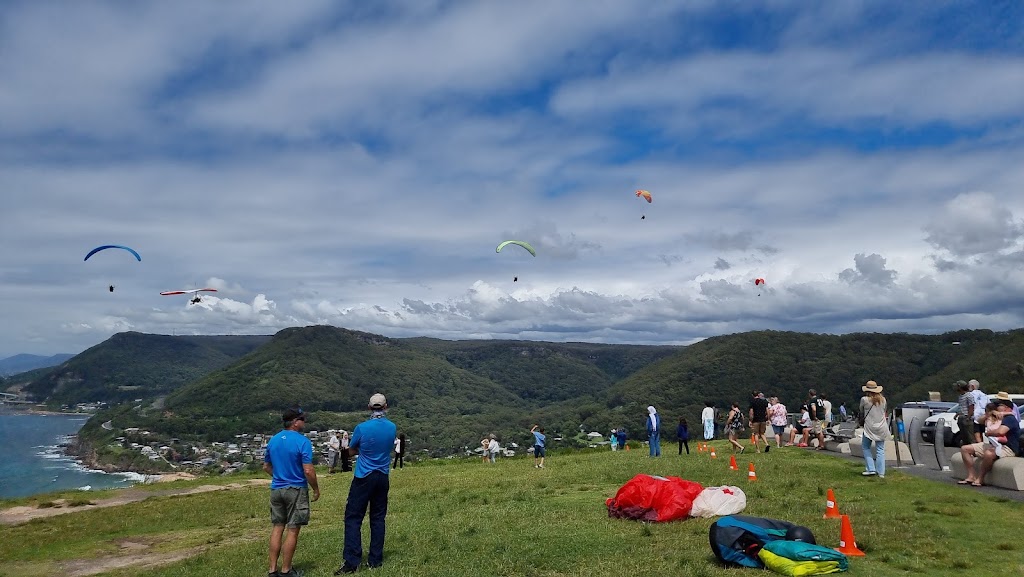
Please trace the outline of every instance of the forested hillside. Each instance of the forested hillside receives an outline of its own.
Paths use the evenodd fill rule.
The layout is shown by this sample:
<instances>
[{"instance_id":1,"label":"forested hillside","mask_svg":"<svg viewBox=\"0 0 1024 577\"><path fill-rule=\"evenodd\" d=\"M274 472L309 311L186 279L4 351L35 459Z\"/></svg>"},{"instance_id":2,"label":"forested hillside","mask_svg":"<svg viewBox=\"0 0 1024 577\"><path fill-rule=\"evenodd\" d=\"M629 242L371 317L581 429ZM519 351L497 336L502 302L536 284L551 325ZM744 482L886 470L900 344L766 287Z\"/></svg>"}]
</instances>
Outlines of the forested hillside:
<instances>
[{"instance_id":1,"label":"forested hillside","mask_svg":"<svg viewBox=\"0 0 1024 577\"><path fill-rule=\"evenodd\" d=\"M109 339L81 353L26 385L24 390L39 400L55 405L102 401L112 404L141 397L146 398L165 394L214 370L228 365L270 340L270 336L174 336L125 332L116 334Z\"/></svg>"},{"instance_id":2,"label":"forested hillside","mask_svg":"<svg viewBox=\"0 0 1024 577\"><path fill-rule=\"evenodd\" d=\"M168 396L164 405L123 406L103 414L119 427L140 426L172 435L224 439L241 432L271 432L279 426L278 415L286 406L299 405L311 413L309 428L352 427L365 417L365 403L372 392L383 391L391 401L391 416L410 437L414 447L450 452L477 445L481 435L493 432L509 441L524 442L529 425L539 421L555 434L575 435L580 429L602 431L625 425L633 434L642 430L647 404L656 405L668 423L683 416L695 423L705 400L724 408L734 399L745 407L753 389L776 395L795 411L812 387L827 395L837 408L841 402L855 404L865 381L872 379L882 384L891 403L924 399L930 389L952 401L952 381L977 377L988 391L1024 392L1024 332L961 331L940 335L876 334L827 335L765 331L714 337L688 347L665 347L517 341L445 341L423 338L395 339L333 327L319 326L283 330L261 347L235 362L181 385ZM139 358L157 359L150 353Z\"/></svg>"}]
</instances>

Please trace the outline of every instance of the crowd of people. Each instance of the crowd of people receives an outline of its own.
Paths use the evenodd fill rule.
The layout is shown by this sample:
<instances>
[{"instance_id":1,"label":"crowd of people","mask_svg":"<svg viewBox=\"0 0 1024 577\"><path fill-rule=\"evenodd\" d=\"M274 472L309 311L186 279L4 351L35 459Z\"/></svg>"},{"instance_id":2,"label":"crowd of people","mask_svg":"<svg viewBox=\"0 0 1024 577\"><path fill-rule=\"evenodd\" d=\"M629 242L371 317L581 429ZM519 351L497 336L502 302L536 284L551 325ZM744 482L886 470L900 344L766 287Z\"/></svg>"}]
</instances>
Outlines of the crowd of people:
<instances>
[{"instance_id":1,"label":"crowd of people","mask_svg":"<svg viewBox=\"0 0 1024 577\"><path fill-rule=\"evenodd\" d=\"M1002 391L990 396L983 392L978 381L974 379L967 382L959 381L955 384L958 395L958 403L955 411L962 443L960 451L968 475L959 484L980 487L998 459L1024 455L1020 441L1021 423L1019 408L1012 400L1009 394Z\"/></svg>"}]
</instances>

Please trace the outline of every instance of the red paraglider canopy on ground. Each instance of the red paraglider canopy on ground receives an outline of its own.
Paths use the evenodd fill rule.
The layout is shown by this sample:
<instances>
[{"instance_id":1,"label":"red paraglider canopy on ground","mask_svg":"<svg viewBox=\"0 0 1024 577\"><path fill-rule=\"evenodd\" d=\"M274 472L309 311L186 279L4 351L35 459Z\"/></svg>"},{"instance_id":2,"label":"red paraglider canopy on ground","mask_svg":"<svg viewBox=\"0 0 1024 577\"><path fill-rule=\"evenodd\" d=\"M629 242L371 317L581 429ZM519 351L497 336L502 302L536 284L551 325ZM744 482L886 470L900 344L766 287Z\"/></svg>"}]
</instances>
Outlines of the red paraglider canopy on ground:
<instances>
[{"instance_id":1,"label":"red paraglider canopy on ground","mask_svg":"<svg viewBox=\"0 0 1024 577\"><path fill-rule=\"evenodd\" d=\"M687 518L691 510L694 500L704 489L699 483L675 477L664 477L639 474L619 488L615 497L605 500L610 517L659 522L664 522Z\"/></svg>"}]
</instances>

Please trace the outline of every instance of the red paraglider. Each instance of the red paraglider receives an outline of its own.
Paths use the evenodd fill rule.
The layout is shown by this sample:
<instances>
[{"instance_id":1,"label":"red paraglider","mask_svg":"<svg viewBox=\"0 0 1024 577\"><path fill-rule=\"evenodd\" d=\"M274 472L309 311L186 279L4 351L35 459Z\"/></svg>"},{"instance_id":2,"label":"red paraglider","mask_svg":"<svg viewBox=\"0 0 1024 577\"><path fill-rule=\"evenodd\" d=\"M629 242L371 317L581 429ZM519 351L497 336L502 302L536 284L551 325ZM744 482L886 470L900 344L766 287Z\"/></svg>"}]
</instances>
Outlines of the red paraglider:
<instances>
[{"instance_id":1,"label":"red paraglider","mask_svg":"<svg viewBox=\"0 0 1024 577\"><path fill-rule=\"evenodd\" d=\"M760 287L764 285L765 285L765 279L763 278L756 278L754 281L755 287ZM759 291L758 296L760 296L760 292Z\"/></svg>"}]
</instances>

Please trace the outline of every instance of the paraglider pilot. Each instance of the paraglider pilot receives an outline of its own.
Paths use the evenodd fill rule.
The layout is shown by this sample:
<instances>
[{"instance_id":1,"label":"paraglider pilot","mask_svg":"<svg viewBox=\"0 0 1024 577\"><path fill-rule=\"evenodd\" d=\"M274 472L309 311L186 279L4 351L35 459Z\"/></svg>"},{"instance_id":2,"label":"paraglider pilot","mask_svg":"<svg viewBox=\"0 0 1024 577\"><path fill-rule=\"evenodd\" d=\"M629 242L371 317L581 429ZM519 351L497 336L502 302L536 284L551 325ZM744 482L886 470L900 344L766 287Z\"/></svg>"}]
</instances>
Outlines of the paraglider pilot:
<instances>
[{"instance_id":1,"label":"paraglider pilot","mask_svg":"<svg viewBox=\"0 0 1024 577\"><path fill-rule=\"evenodd\" d=\"M201 297L199 297L198 295L191 299L190 303L194 305L195 304L197 304L201 302Z\"/></svg>"},{"instance_id":2,"label":"paraglider pilot","mask_svg":"<svg viewBox=\"0 0 1024 577\"><path fill-rule=\"evenodd\" d=\"M108 289L110 293L114 292L115 287L113 286L115 285L109 285Z\"/></svg>"}]
</instances>

